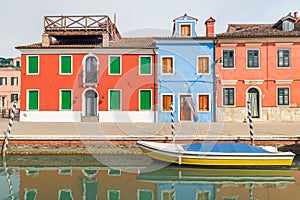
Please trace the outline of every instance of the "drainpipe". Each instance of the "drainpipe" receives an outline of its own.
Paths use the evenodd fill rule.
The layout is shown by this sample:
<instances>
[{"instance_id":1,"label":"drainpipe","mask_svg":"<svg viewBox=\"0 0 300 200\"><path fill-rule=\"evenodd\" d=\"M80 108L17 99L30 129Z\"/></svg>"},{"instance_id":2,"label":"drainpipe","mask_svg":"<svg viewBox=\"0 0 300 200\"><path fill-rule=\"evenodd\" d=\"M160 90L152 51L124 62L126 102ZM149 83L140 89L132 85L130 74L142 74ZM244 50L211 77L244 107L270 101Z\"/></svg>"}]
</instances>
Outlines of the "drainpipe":
<instances>
[{"instance_id":1,"label":"drainpipe","mask_svg":"<svg viewBox=\"0 0 300 200\"><path fill-rule=\"evenodd\" d=\"M213 104L214 109L212 110L214 110L213 115L213 122L216 122L217 106L217 86L218 82L217 84L216 69L216 65L218 61L216 61L216 45L218 41L216 38L212 41L214 41L214 55L213 57L214 61L214 65L213 82L214 82L213 87L213 94L214 100Z\"/></svg>"},{"instance_id":2,"label":"drainpipe","mask_svg":"<svg viewBox=\"0 0 300 200\"><path fill-rule=\"evenodd\" d=\"M156 80L156 57L157 51L156 53L155 49L153 49L154 60L153 65L154 81L153 86L154 84L154 123L158 122L157 121L157 115L156 117L157 111L156 107L157 103L156 98L157 100L156 91L156 85L157 87Z\"/></svg>"}]
</instances>

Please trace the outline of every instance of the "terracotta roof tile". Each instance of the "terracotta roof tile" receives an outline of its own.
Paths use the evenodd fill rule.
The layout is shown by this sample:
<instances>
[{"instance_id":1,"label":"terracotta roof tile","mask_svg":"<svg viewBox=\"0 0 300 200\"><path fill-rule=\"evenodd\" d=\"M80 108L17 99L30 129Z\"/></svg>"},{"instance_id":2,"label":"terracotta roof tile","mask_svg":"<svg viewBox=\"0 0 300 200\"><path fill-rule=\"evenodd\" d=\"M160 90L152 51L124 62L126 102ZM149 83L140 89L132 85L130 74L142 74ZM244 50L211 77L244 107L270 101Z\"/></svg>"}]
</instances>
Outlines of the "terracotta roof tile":
<instances>
[{"instance_id":1,"label":"terracotta roof tile","mask_svg":"<svg viewBox=\"0 0 300 200\"><path fill-rule=\"evenodd\" d=\"M144 38L122 38L119 40L115 42L111 42L109 47L102 47L102 44L51 44L50 46L46 47L42 47L42 43L37 43L28 45L18 46L15 48L20 49L57 49L62 49L67 48L76 49L82 49L101 48L133 48L131 49L140 48L156 48L154 40L152 37L148 37Z\"/></svg>"},{"instance_id":2,"label":"terracotta roof tile","mask_svg":"<svg viewBox=\"0 0 300 200\"><path fill-rule=\"evenodd\" d=\"M274 24L229 24L228 27L227 32L218 34L217 35L218 38L243 38L268 37L300 37L300 32L299 30L291 31L285 31L275 28L274 29Z\"/></svg>"}]
</instances>

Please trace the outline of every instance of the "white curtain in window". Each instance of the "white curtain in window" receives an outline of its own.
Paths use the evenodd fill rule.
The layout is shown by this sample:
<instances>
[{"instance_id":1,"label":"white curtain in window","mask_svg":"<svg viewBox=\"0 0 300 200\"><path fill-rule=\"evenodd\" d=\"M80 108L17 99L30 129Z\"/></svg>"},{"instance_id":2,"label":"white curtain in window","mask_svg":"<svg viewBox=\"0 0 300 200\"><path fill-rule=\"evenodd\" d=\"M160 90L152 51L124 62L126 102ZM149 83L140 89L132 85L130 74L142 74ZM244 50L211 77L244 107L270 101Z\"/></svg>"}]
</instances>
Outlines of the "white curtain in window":
<instances>
[{"instance_id":1,"label":"white curtain in window","mask_svg":"<svg viewBox=\"0 0 300 200\"><path fill-rule=\"evenodd\" d=\"M257 93L248 93L248 99L250 102L250 110L253 118L254 117L259 117L258 106L258 101L257 103L258 98Z\"/></svg>"}]
</instances>

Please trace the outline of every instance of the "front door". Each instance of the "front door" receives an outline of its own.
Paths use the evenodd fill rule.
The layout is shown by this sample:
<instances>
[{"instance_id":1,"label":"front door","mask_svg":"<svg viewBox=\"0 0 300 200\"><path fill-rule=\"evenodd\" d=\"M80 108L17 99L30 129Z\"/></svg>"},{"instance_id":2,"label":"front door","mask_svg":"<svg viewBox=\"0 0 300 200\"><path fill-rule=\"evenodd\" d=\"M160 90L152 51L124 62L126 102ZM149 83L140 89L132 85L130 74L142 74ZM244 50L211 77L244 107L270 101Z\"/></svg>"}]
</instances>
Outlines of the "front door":
<instances>
[{"instance_id":1,"label":"front door","mask_svg":"<svg viewBox=\"0 0 300 200\"><path fill-rule=\"evenodd\" d=\"M97 97L98 97L96 92L92 90L88 90L87 92L86 90L85 97L85 106L86 116L97 116Z\"/></svg>"},{"instance_id":2,"label":"front door","mask_svg":"<svg viewBox=\"0 0 300 200\"><path fill-rule=\"evenodd\" d=\"M180 95L180 121L191 121L192 119L192 112L189 104L188 103L187 98L191 98L191 95Z\"/></svg>"},{"instance_id":3,"label":"front door","mask_svg":"<svg viewBox=\"0 0 300 200\"><path fill-rule=\"evenodd\" d=\"M259 97L259 93L257 89L255 88L250 88L248 91L248 100L250 103L250 108L251 114L253 118L259 118L260 113L258 112L260 111L259 106L260 99Z\"/></svg>"}]
</instances>

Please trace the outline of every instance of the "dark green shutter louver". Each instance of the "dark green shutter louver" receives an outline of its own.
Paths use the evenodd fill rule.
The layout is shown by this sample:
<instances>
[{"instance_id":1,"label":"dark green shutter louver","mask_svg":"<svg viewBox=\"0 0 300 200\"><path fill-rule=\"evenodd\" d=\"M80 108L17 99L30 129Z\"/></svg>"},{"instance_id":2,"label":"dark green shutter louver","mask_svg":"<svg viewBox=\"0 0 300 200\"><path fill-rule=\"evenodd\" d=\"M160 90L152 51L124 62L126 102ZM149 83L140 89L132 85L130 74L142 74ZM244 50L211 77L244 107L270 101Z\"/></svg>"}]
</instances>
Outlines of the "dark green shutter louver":
<instances>
[{"instance_id":1,"label":"dark green shutter louver","mask_svg":"<svg viewBox=\"0 0 300 200\"><path fill-rule=\"evenodd\" d=\"M61 56L61 73L64 74L70 74L72 72L71 67L72 67L71 64L72 63L71 60L71 56Z\"/></svg>"},{"instance_id":2,"label":"dark green shutter louver","mask_svg":"<svg viewBox=\"0 0 300 200\"><path fill-rule=\"evenodd\" d=\"M27 65L28 69L28 73L31 74L37 74L39 72L38 69L39 65L38 60L38 56L29 56L28 61L28 67Z\"/></svg>"},{"instance_id":3,"label":"dark green shutter louver","mask_svg":"<svg viewBox=\"0 0 300 200\"><path fill-rule=\"evenodd\" d=\"M71 110L72 99L71 98L71 91L67 90L63 90L62 92L61 90L61 110Z\"/></svg>"},{"instance_id":4,"label":"dark green shutter louver","mask_svg":"<svg viewBox=\"0 0 300 200\"><path fill-rule=\"evenodd\" d=\"M151 110L151 91L145 90L141 90L140 93L140 110Z\"/></svg>"},{"instance_id":5,"label":"dark green shutter louver","mask_svg":"<svg viewBox=\"0 0 300 200\"><path fill-rule=\"evenodd\" d=\"M112 56L110 58L110 66L109 71L110 69L110 74L120 74L121 72L121 59L120 57Z\"/></svg>"},{"instance_id":6,"label":"dark green shutter louver","mask_svg":"<svg viewBox=\"0 0 300 200\"><path fill-rule=\"evenodd\" d=\"M147 74L151 74L151 57L140 57L140 74L147 75Z\"/></svg>"}]
</instances>

